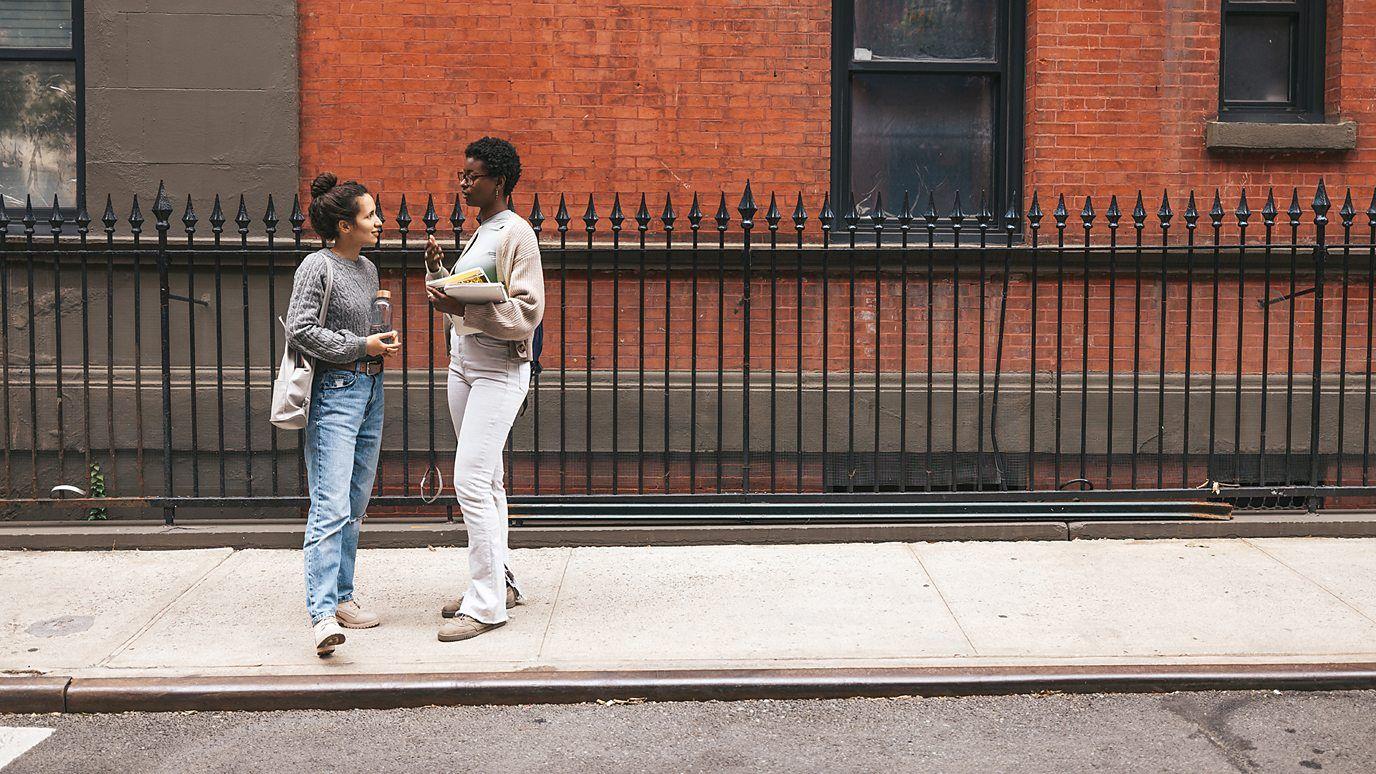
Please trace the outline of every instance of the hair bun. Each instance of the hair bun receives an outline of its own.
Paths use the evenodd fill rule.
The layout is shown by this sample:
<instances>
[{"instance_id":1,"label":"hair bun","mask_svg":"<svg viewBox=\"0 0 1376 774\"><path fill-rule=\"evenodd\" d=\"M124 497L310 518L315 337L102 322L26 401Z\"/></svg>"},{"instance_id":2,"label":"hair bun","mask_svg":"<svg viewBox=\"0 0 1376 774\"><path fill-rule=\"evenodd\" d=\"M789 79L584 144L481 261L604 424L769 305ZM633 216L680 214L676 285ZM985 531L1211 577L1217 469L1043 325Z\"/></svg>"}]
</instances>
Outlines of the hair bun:
<instances>
[{"instance_id":1,"label":"hair bun","mask_svg":"<svg viewBox=\"0 0 1376 774\"><path fill-rule=\"evenodd\" d=\"M325 194L338 184L338 178L332 173L326 172L318 175L312 183L310 188L312 198L317 198Z\"/></svg>"}]
</instances>

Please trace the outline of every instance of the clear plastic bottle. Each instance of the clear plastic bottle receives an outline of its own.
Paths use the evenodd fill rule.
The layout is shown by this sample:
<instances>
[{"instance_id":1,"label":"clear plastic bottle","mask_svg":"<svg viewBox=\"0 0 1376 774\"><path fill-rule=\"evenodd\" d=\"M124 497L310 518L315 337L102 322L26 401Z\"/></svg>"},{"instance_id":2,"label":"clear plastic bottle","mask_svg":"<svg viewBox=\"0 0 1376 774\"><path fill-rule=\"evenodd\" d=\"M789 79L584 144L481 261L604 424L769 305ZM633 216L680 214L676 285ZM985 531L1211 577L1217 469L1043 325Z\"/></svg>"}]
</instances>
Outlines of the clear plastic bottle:
<instances>
[{"instance_id":1,"label":"clear plastic bottle","mask_svg":"<svg viewBox=\"0 0 1376 774\"><path fill-rule=\"evenodd\" d=\"M392 307L390 300L390 290L378 290L370 312L370 335L389 332L393 330L392 324L393 320Z\"/></svg>"}]
</instances>

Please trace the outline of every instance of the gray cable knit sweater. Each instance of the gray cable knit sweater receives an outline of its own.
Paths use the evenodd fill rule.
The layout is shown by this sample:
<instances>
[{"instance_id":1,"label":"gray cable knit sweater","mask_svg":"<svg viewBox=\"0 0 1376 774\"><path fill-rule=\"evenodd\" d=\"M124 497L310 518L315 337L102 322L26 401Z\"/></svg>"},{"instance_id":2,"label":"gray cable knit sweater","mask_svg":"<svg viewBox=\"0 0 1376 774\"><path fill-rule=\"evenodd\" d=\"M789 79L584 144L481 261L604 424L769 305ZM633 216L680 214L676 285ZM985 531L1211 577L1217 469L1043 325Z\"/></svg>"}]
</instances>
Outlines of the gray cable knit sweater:
<instances>
[{"instance_id":1,"label":"gray cable knit sweater","mask_svg":"<svg viewBox=\"0 0 1376 774\"><path fill-rule=\"evenodd\" d=\"M357 261L339 257L326 248L307 256L295 270L292 292L285 319L290 345L321 362L332 364L347 364L366 357L366 339L368 335L370 309L379 288L377 269L369 260L360 255ZM334 277L329 308L323 326L318 322L325 287L327 264L334 263Z\"/></svg>"}]
</instances>

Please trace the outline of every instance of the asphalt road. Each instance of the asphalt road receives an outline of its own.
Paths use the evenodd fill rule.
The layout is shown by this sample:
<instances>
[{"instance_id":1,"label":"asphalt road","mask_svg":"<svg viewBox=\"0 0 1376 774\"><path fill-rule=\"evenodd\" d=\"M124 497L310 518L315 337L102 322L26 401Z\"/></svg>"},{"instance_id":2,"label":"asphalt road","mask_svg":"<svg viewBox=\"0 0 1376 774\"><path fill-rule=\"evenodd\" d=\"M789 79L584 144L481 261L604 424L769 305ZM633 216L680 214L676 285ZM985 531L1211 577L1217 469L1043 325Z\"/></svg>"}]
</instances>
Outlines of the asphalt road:
<instances>
[{"instance_id":1,"label":"asphalt road","mask_svg":"<svg viewBox=\"0 0 1376 774\"><path fill-rule=\"evenodd\" d=\"M5 774L73 772L291 772L532 771L661 772L931 771L1376 772L1376 692L1295 693L1222 692L1136 695L1063 695L922 699L889 699L435 708L390 711L0 716L0 727L54 727L56 731L4 769Z\"/></svg>"}]
</instances>

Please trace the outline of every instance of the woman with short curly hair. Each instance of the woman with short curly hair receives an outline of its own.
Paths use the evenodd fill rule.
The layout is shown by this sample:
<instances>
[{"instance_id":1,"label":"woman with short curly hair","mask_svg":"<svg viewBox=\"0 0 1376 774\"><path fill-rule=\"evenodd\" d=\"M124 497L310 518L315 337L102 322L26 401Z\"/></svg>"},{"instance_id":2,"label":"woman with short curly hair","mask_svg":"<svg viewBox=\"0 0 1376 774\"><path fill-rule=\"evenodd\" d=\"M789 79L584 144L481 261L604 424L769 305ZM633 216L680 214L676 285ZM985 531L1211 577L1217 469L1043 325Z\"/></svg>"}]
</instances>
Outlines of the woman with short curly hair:
<instances>
[{"instance_id":1,"label":"woman with short curly hair","mask_svg":"<svg viewBox=\"0 0 1376 774\"><path fill-rule=\"evenodd\" d=\"M505 285L507 300L466 305L427 285L431 307L447 315L451 325L448 400L458 441L454 474L455 489L467 530L470 584L463 596L443 606L442 615L450 620L440 627L438 639L445 642L469 639L506 623L509 609L524 600L508 565L508 510L503 480L502 449L528 390L537 329L544 313L544 287L538 240L530 225L506 206L521 174L520 158L509 141L486 136L468 145L460 184L465 203L478 209L479 226L453 267L445 268L442 251L432 235L426 245L427 281L460 273L481 272L487 281Z\"/></svg>"}]
</instances>

